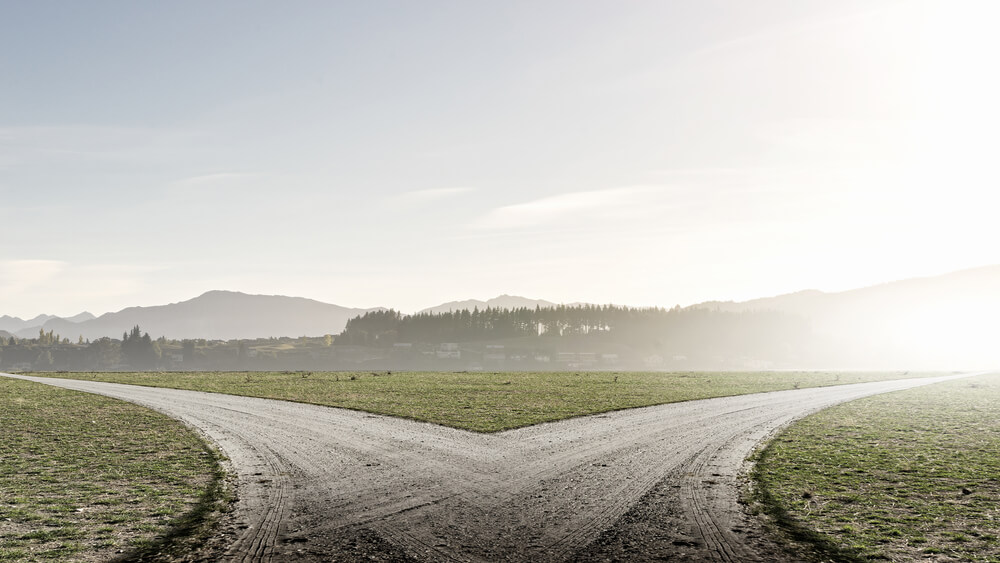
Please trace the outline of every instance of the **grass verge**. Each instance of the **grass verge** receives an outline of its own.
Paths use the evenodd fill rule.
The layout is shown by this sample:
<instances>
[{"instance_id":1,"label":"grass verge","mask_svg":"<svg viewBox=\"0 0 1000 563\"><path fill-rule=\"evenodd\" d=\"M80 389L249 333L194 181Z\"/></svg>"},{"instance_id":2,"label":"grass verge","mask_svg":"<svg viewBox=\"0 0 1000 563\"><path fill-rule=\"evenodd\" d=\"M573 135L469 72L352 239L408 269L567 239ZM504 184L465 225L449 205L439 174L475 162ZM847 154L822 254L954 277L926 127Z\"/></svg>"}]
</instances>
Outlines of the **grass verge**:
<instances>
[{"instance_id":1,"label":"grass verge","mask_svg":"<svg viewBox=\"0 0 1000 563\"><path fill-rule=\"evenodd\" d=\"M921 559L1000 562L1000 374L991 374L866 398L821 411L789 427L758 454L754 470L755 498L778 525L780 531L816 549L818 557L842 561L907 561Z\"/></svg>"},{"instance_id":2,"label":"grass verge","mask_svg":"<svg viewBox=\"0 0 1000 563\"><path fill-rule=\"evenodd\" d=\"M691 372L687 373L637 372L507 372L501 373L381 372L161 372L109 373L61 373L40 375L205 391L294 401L346 408L402 417L480 432L493 432L576 416L665 403L759 392L897 379L910 376L902 373L820 372Z\"/></svg>"},{"instance_id":3,"label":"grass verge","mask_svg":"<svg viewBox=\"0 0 1000 563\"><path fill-rule=\"evenodd\" d=\"M196 540L212 525L209 516L224 504L223 480L217 457L201 439L179 422L145 408L121 401L19 380L0 377L0 561L90 561L146 559L179 549L177 544Z\"/></svg>"}]
</instances>

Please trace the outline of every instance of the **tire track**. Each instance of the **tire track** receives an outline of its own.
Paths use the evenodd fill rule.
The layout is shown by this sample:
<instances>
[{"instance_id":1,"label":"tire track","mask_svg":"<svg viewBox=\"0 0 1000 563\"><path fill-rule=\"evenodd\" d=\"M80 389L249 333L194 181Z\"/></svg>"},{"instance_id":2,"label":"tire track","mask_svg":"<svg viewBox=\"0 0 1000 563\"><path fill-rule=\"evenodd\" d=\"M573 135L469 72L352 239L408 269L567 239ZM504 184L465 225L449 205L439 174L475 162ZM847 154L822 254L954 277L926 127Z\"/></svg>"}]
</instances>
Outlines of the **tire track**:
<instances>
[{"instance_id":1,"label":"tire track","mask_svg":"<svg viewBox=\"0 0 1000 563\"><path fill-rule=\"evenodd\" d=\"M793 420L834 404L864 396L928 384L950 378L927 378L747 395L641 408L555 422L487 436L418 422L304 404L198 392L50 378L11 376L136 402L178 418L208 436L228 457L238 482L237 536L223 556L224 561L247 563L345 558L384 561L565 561L581 553L601 533L612 528L668 476L678 476L679 495L672 505L698 542L691 542L688 560L719 561L761 560L732 527L738 508L738 475L744 460L760 442Z\"/></svg>"},{"instance_id":2,"label":"tire track","mask_svg":"<svg viewBox=\"0 0 1000 563\"><path fill-rule=\"evenodd\" d=\"M245 490L255 485L256 491L248 496L247 504L239 510L239 513L255 516L254 520L247 527L247 533L240 537L225 553L225 560L242 563L265 563L272 560L280 528L286 517L286 504L290 491L290 482L277 457L266 448L253 448L263 462L265 471L254 472L254 476L261 478L246 484L241 484L240 489Z\"/></svg>"}]
</instances>

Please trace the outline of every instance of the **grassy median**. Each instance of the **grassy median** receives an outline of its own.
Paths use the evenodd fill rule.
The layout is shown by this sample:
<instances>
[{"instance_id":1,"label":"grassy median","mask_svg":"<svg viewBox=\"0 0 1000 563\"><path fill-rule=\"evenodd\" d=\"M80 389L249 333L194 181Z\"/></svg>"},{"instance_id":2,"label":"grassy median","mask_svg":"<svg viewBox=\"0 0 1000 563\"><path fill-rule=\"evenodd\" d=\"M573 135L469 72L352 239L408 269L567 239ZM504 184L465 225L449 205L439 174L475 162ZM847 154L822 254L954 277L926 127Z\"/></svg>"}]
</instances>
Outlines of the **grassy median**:
<instances>
[{"instance_id":1,"label":"grassy median","mask_svg":"<svg viewBox=\"0 0 1000 563\"><path fill-rule=\"evenodd\" d=\"M866 398L819 412L791 426L762 451L755 468L756 495L784 532L816 548L820 557L844 561L894 560L907 561L920 559L1000 562L1000 374L991 374Z\"/></svg>"},{"instance_id":2,"label":"grassy median","mask_svg":"<svg viewBox=\"0 0 1000 563\"><path fill-rule=\"evenodd\" d=\"M481 432L493 432L576 416L672 402L759 392L896 379L909 376L902 373L820 372L692 372L688 373L636 372L480 372L458 373L426 372L145 372L141 373L59 373L52 376L214 392L294 401L347 408L402 417Z\"/></svg>"},{"instance_id":3,"label":"grassy median","mask_svg":"<svg viewBox=\"0 0 1000 563\"><path fill-rule=\"evenodd\" d=\"M222 501L222 476L217 457L200 438L178 422L145 408L117 400L19 380L0 378L0 561L94 561L125 557L135 558L176 548L182 538L190 541L209 525L207 517Z\"/></svg>"}]
</instances>

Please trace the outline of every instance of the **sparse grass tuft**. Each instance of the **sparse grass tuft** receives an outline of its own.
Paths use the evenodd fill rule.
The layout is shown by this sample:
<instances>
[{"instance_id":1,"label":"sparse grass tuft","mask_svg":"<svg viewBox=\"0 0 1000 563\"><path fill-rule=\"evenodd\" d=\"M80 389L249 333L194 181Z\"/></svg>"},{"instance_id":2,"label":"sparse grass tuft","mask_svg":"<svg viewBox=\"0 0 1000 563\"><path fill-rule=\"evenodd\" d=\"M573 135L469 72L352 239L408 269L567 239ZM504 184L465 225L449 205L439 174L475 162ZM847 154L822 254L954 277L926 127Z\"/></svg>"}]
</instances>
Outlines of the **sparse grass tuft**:
<instances>
[{"instance_id":1,"label":"sparse grass tuft","mask_svg":"<svg viewBox=\"0 0 1000 563\"><path fill-rule=\"evenodd\" d=\"M128 553L137 557L151 550L170 550L174 539L201 531L221 498L221 473L216 456L198 437L180 423L148 409L123 401L0 377L0 561L105 560Z\"/></svg>"},{"instance_id":2,"label":"sparse grass tuft","mask_svg":"<svg viewBox=\"0 0 1000 563\"><path fill-rule=\"evenodd\" d=\"M875 559L902 561L921 559L932 555L950 560L1000 562L1000 417L1000 373L942 383L858 400L817 413L789 427L759 454L754 471L757 499L791 537L812 544L823 556L840 561L863 561Z\"/></svg>"}]
</instances>

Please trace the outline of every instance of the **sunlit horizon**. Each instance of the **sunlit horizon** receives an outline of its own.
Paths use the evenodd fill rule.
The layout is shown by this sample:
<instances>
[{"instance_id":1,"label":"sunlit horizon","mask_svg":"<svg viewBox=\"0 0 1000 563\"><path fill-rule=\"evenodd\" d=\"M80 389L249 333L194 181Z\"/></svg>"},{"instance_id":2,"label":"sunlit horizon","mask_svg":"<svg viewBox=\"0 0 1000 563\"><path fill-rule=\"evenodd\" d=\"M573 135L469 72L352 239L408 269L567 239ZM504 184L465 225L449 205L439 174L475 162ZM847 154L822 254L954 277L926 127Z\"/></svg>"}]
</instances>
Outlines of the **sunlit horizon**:
<instances>
[{"instance_id":1,"label":"sunlit horizon","mask_svg":"<svg viewBox=\"0 0 1000 563\"><path fill-rule=\"evenodd\" d=\"M306 4L290 7L215 5L128 6L100 2L55 10L29 3L9 7L0 26L8 85L0 95L0 218L8 235L0 253L0 315L100 313L183 301L212 290L304 297L351 307L392 307L409 313L447 301L517 295L553 301L669 307L713 300L742 301L811 289L836 292L1000 263L992 225L997 206L1000 80L989 70L1000 43L990 28L1000 10L994 3L888 2L646 3L510 3L503 5Z\"/></svg>"}]
</instances>

